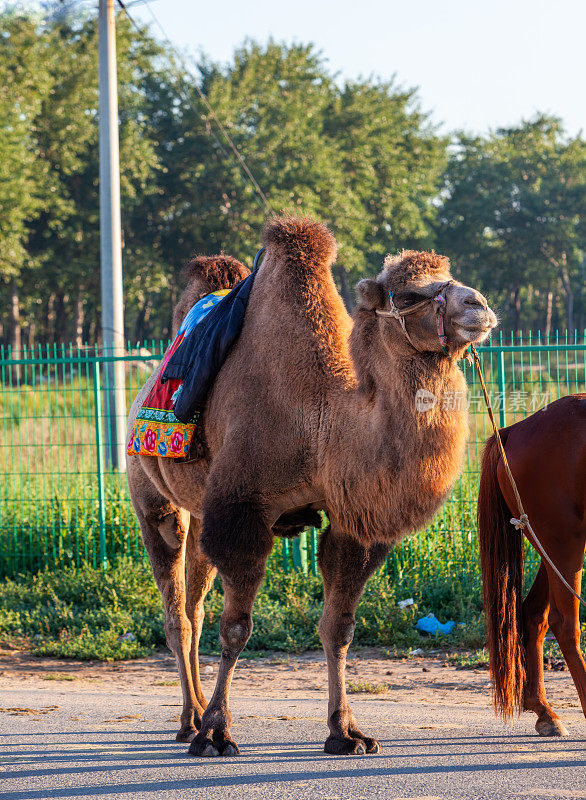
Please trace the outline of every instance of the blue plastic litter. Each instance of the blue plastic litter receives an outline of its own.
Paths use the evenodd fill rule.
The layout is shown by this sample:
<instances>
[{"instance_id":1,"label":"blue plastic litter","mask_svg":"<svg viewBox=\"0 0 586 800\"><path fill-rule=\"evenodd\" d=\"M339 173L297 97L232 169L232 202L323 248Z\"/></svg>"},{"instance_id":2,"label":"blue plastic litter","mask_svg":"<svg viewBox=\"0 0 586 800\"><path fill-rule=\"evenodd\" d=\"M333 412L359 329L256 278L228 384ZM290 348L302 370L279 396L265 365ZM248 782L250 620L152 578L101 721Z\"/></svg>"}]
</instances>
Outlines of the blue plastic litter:
<instances>
[{"instance_id":1,"label":"blue plastic litter","mask_svg":"<svg viewBox=\"0 0 586 800\"><path fill-rule=\"evenodd\" d=\"M430 614L417 621L415 627L422 633L430 635L440 633L445 634L449 634L454 630L456 623L453 621L449 621L444 624L440 623L433 614Z\"/></svg>"}]
</instances>

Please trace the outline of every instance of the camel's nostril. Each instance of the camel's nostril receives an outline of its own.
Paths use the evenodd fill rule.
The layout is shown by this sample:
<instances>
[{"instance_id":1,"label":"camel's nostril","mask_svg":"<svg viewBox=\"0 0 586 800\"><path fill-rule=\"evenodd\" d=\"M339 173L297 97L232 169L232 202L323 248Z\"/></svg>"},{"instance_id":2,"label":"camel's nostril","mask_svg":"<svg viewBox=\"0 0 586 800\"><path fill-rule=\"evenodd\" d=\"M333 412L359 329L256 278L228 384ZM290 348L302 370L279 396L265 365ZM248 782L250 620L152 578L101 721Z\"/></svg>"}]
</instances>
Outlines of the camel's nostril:
<instances>
[{"instance_id":1,"label":"camel's nostril","mask_svg":"<svg viewBox=\"0 0 586 800\"><path fill-rule=\"evenodd\" d=\"M486 304L475 298L467 298L464 300L464 304L471 307L476 308L481 308L485 309L486 308Z\"/></svg>"}]
</instances>

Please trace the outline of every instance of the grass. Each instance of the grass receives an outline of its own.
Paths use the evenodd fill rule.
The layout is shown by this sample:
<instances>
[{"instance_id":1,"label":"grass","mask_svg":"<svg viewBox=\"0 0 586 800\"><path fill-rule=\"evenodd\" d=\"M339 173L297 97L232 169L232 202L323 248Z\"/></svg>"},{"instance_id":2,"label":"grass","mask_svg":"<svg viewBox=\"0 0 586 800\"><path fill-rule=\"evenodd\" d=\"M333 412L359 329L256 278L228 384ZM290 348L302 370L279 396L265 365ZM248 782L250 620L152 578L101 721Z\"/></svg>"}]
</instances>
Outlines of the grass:
<instances>
[{"instance_id":1,"label":"grass","mask_svg":"<svg viewBox=\"0 0 586 800\"><path fill-rule=\"evenodd\" d=\"M390 687L388 683L379 683L359 682L349 681L347 684L347 692L350 694L365 693L377 695L387 693Z\"/></svg>"},{"instance_id":2,"label":"grass","mask_svg":"<svg viewBox=\"0 0 586 800\"><path fill-rule=\"evenodd\" d=\"M21 572L86 563L99 564L98 486L97 482L95 398L92 365L73 360L66 362L23 366L21 384L16 388L13 375L7 367L2 370L0 392L0 576L13 576ZM391 574L401 584L405 572L415 569L423 570L426 579L439 573L457 575L469 572L478 583L474 519L479 455L482 443L491 431L472 372L466 368L471 390L470 442L464 475L440 514L427 529L404 542L392 555ZM509 424L532 410L513 408L516 393L530 398L534 390L548 392L549 399L584 388L583 353L568 352L551 355L507 354L505 364ZM142 544L123 475L105 473L105 534L107 555L111 560L123 555L142 558ZM149 361L126 361L127 409L158 357ZM484 367L489 388L496 392L498 375L496 355L485 354ZM75 356L76 350L66 347L42 351L53 358ZM160 354L163 343L151 343L150 350Z\"/></svg>"},{"instance_id":3,"label":"grass","mask_svg":"<svg viewBox=\"0 0 586 800\"><path fill-rule=\"evenodd\" d=\"M162 604L148 565L125 560L106 570L94 569L88 566L49 571L4 580L0 585L0 646L26 649L36 655L112 661L142 657L165 645ZM386 575L379 573L368 584L357 612L356 646L378 646L402 650L418 647L478 647L482 645L481 601L478 593L464 591L458 582L421 583L413 580L399 591ZM275 569L269 573L258 595L253 612L254 628L247 650L247 655L278 651L296 653L321 647L316 625L322 612L323 586L321 579L297 572L285 574ZM218 626L223 600L220 582L216 582L207 599L201 649L203 653L219 653ZM452 616L468 620L467 625L448 637L423 638L413 629L416 618L431 611L442 619ZM397 602L406 591L415 598L415 604L402 611ZM128 631L134 635L131 641L122 638Z\"/></svg>"},{"instance_id":4,"label":"grass","mask_svg":"<svg viewBox=\"0 0 586 800\"><path fill-rule=\"evenodd\" d=\"M143 657L165 646L162 603L148 564L125 559L105 571L87 566L48 571L5 580L0 583L0 646L23 649L40 656L113 661ZM481 592L474 584L447 576L423 579L418 572L405 573L400 584L380 570L368 583L356 614L357 623L353 647L381 647L389 657L402 655L414 649L444 651L451 663L461 666L478 666L486 662ZM286 574L275 567L268 574L260 590L253 609L254 630L245 652L248 658L277 651L293 653L322 648L316 625L322 613L323 585L320 578L298 572ZM201 653L215 654L219 652L218 628L223 602L221 583L216 581L206 601ZM414 628L416 619L433 612L442 622L451 619L466 623L449 635L422 637ZM554 641L546 644L547 654L555 659L561 655ZM403 597L412 597L415 603L402 610L398 604ZM66 680L68 676L55 673L48 680ZM586 643L586 624L582 625L583 639Z\"/></svg>"}]
</instances>

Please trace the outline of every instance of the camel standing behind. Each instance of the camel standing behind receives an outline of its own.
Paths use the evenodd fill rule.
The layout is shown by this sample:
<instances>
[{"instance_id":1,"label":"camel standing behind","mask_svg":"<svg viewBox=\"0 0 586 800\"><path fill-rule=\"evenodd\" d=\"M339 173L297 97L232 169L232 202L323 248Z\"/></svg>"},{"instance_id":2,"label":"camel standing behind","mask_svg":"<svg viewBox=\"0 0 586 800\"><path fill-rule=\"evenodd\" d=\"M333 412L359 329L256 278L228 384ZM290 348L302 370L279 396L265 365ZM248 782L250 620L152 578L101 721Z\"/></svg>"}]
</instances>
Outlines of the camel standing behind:
<instances>
[{"instance_id":1,"label":"camel standing behind","mask_svg":"<svg viewBox=\"0 0 586 800\"><path fill-rule=\"evenodd\" d=\"M177 656L184 701L178 740L191 741L190 753L205 756L232 755L240 751L230 735L229 689L236 662L252 631L251 609L277 532L295 531L318 510L326 510L331 523L320 539L318 559L324 582L324 610L319 629L327 659L329 683L328 725L331 730L324 749L331 754L378 752L379 743L359 730L346 699L344 676L346 654L355 628L354 614L367 579L383 561L391 545L406 534L423 526L437 511L461 470L468 427L466 411L441 402L445 393L465 393L466 385L458 361L469 343L483 340L497 321L481 294L451 279L448 259L435 254L409 251L388 259L379 278L358 283L358 304L352 323L332 280L331 267L336 255L336 242L326 227L308 219L282 218L269 225L265 233L266 256L254 283L242 332L216 380L204 414L208 456L200 462L180 463L159 458L129 457L128 482L144 540L164 602L167 642ZM216 689L207 707L199 681L197 650L203 617L203 601L217 570L222 577L225 600L220 625L221 656ZM417 411L416 395L423 390L433 393L439 401L426 412ZM156 372L138 395L130 413L130 425L155 380ZM415 310L403 319L408 336L388 313L395 307L403 313ZM440 309L448 342L444 345L438 335Z\"/></svg>"}]
</instances>

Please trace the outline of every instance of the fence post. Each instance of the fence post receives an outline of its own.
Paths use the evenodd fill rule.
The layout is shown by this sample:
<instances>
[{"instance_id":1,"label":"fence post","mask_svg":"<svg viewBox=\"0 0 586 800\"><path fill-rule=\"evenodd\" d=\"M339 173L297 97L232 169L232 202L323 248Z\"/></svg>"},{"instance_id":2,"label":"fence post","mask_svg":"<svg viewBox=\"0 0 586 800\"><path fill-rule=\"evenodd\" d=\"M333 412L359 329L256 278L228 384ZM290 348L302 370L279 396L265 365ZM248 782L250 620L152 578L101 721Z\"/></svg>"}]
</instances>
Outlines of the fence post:
<instances>
[{"instance_id":1,"label":"fence post","mask_svg":"<svg viewBox=\"0 0 586 800\"><path fill-rule=\"evenodd\" d=\"M309 528L310 534L310 560L311 574L315 576L317 575L317 529L313 527Z\"/></svg>"},{"instance_id":2,"label":"fence post","mask_svg":"<svg viewBox=\"0 0 586 800\"><path fill-rule=\"evenodd\" d=\"M292 558L295 569L307 574L307 533L304 529L292 543Z\"/></svg>"},{"instance_id":3,"label":"fence post","mask_svg":"<svg viewBox=\"0 0 586 800\"><path fill-rule=\"evenodd\" d=\"M283 537L282 542L282 559L283 567L285 574L289 573L290 569L289 560L289 543L287 539Z\"/></svg>"},{"instance_id":4,"label":"fence post","mask_svg":"<svg viewBox=\"0 0 586 800\"><path fill-rule=\"evenodd\" d=\"M505 370L504 350L500 349L498 354L497 369L497 373L498 389L501 400L499 411L499 419L500 427L506 427L506 393Z\"/></svg>"},{"instance_id":5,"label":"fence post","mask_svg":"<svg viewBox=\"0 0 586 800\"><path fill-rule=\"evenodd\" d=\"M107 563L105 526L105 500L103 460L104 454L103 447L102 422L101 386L99 362L96 357L92 364L94 391L95 425L96 449L98 492L99 549L99 554L100 566L105 567Z\"/></svg>"}]
</instances>

